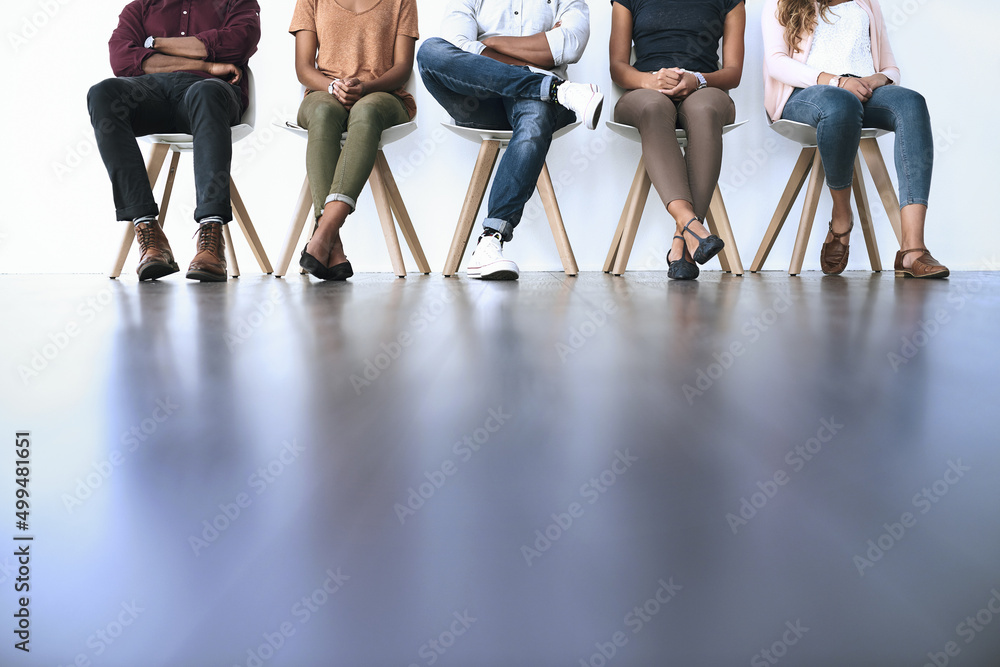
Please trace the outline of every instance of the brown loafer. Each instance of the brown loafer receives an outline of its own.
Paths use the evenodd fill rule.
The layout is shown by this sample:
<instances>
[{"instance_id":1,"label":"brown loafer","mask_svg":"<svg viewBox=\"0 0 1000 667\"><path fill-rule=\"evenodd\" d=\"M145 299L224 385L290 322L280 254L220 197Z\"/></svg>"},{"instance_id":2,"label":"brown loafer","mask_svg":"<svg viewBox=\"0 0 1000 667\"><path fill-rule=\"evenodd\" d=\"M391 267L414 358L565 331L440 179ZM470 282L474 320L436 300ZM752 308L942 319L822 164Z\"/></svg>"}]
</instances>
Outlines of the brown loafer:
<instances>
[{"instance_id":1,"label":"brown loafer","mask_svg":"<svg viewBox=\"0 0 1000 667\"><path fill-rule=\"evenodd\" d=\"M179 271L168 242L157 221L153 220L149 223L140 223L135 225L135 235L140 248L141 256L136 270L140 281L154 280Z\"/></svg>"},{"instance_id":2,"label":"brown loafer","mask_svg":"<svg viewBox=\"0 0 1000 667\"><path fill-rule=\"evenodd\" d=\"M853 214L849 228L846 232L840 233L834 232L832 228L832 219L829 224L829 231L833 238L828 242L824 242L821 249L820 260L821 268L824 274L831 275L837 275L843 272L846 268L849 256L849 246L845 245L840 242L840 238L850 235L854 225Z\"/></svg>"},{"instance_id":3,"label":"brown loafer","mask_svg":"<svg viewBox=\"0 0 1000 667\"><path fill-rule=\"evenodd\" d=\"M198 231L197 253L190 264L186 278L206 282L223 282L227 280L227 266L225 256L225 242L222 224L213 222L200 224Z\"/></svg>"},{"instance_id":4,"label":"brown loafer","mask_svg":"<svg viewBox=\"0 0 1000 667\"><path fill-rule=\"evenodd\" d=\"M926 248L914 248L916 249L901 250L897 252L894 265L896 276L919 278L947 278L950 274L949 269L932 257ZM910 253L921 253L913 262L911 268L904 268L903 263L903 257Z\"/></svg>"}]
</instances>

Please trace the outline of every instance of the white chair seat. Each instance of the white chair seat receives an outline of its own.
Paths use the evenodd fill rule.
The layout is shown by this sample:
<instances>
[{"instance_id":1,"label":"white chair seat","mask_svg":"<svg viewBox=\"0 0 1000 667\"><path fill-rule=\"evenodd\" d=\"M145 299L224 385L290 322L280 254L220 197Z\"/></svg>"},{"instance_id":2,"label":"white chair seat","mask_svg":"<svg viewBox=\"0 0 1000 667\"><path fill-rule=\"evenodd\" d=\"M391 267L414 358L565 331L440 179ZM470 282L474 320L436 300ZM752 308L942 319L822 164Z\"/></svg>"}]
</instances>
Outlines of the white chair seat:
<instances>
[{"instance_id":1,"label":"white chair seat","mask_svg":"<svg viewBox=\"0 0 1000 667\"><path fill-rule=\"evenodd\" d=\"M468 140L479 143L486 141L499 141L504 148L509 142L513 134L513 130L496 130L466 127L457 125L452 122L441 122L442 126L462 137ZM552 136L553 140L566 134L581 124L578 120L554 132Z\"/></svg>"},{"instance_id":2,"label":"white chair seat","mask_svg":"<svg viewBox=\"0 0 1000 667\"><path fill-rule=\"evenodd\" d=\"M188 134L178 133L173 133L169 134L152 134L141 137L142 140L152 144L166 144L174 151L188 152L193 151L193 136ZM250 135L254 130L254 126L244 123L231 127L232 136L231 140L234 144Z\"/></svg>"},{"instance_id":3,"label":"white chair seat","mask_svg":"<svg viewBox=\"0 0 1000 667\"><path fill-rule=\"evenodd\" d=\"M611 121L607 121L606 126L615 133L631 141L640 142L641 138L638 128L631 125L619 123ZM675 132L678 143L682 148L687 148L687 134L685 129L676 129ZM746 120L723 126L723 135L749 122Z\"/></svg>"},{"instance_id":4,"label":"white chair seat","mask_svg":"<svg viewBox=\"0 0 1000 667\"><path fill-rule=\"evenodd\" d=\"M405 137L413 132L417 129L417 125L415 121L411 121L390 127L383 131L378 147L379 151L385 146L395 142ZM308 137L308 130L291 121L282 122L274 121L273 125L284 129L304 138ZM346 131L342 136L341 143L345 142L347 138Z\"/></svg>"},{"instance_id":5,"label":"white chair seat","mask_svg":"<svg viewBox=\"0 0 1000 667\"><path fill-rule=\"evenodd\" d=\"M805 147L813 147L817 145L817 132L815 127L804 123L782 119L771 123L769 128L784 137L796 142ZM872 128L864 128L861 135L861 139L874 139L889 133L887 130Z\"/></svg>"}]
</instances>

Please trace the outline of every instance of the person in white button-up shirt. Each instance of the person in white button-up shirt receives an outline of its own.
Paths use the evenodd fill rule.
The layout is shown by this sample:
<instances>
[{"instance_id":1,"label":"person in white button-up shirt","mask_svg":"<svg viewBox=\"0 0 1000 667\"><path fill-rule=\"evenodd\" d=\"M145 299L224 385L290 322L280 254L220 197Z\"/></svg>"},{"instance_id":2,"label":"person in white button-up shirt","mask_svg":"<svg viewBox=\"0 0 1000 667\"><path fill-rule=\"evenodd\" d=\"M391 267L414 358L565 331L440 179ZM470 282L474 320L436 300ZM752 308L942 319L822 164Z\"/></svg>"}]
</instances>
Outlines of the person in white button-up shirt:
<instances>
[{"instance_id":1,"label":"person in white button-up shirt","mask_svg":"<svg viewBox=\"0 0 1000 667\"><path fill-rule=\"evenodd\" d=\"M585 0L526 0L519 2L495 2L488 0L455 0L449 6L442 23L444 38L468 53L481 54L489 47L485 42L497 37L544 37L544 43L539 39L532 40L536 49L547 46L551 64L545 63L543 68L564 80L568 79L565 66L579 61L587 44L590 32L589 9ZM507 49L494 44L493 51L528 60L523 50Z\"/></svg>"},{"instance_id":2,"label":"person in white button-up shirt","mask_svg":"<svg viewBox=\"0 0 1000 667\"><path fill-rule=\"evenodd\" d=\"M444 38L427 39L417 54L418 67L425 86L460 126L514 131L498 167L490 194L484 230L468 267L470 277L488 279L515 279L519 273L515 263L502 257L500 244L510 240L541 172L553 133L579 118L590 130L596 126L604 100L597 86L567 82L566 66L579 60L589 39L589 10L585 0L451 0L442 23Z\"/></svg>"}]
</instances>

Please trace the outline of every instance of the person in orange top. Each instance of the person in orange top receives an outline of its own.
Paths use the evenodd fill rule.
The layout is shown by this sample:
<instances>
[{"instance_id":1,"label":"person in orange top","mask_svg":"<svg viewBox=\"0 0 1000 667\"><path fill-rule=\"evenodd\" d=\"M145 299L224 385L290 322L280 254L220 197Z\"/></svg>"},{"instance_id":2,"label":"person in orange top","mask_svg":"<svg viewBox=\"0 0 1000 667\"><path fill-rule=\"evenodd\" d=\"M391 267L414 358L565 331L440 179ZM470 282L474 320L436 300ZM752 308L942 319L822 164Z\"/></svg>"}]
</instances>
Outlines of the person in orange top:
<instances>
[{"instance_id":1,"label":"person in orange top","mask_svg":"<svg viewBox=\"0 0 1000 667\"><path fill-rule=\"evenodd\" d=\"M308 89L298 112L297 123L308 130L307 173L314 202L317 228L301 255L300 266L313 275L324 280L345 280L354 274L340 238L340 230L352 211L375 162L379 140L384 129L410 121L416 114L415 100L402 88L411 76L418 30L416 0L297 0L289 32L295 36L295 65L297 78ZM341 136L346 130L348 138L341 150Z\"/></svg>"},{"instance_id":2,"label":"person in orange top","mask_svg":"<svg viewBox=\"0 0 1000 667\"><path fill-rule=\"evenodd\" d=\"M885 23L877 0L765 0L762 18L764 49L765 106L771 120L788 119L817 127L817 142L833 201L832 217L820 257L823 273L839 274L847 267L848 239L853 226L850 199L854 163L863 127L874 127L895 132L895 163L898 176L902 226L902 248L895 257L896 275L923 278L945 278L950 271L930 255L923 238L933 162L933 138L927 105L920 93L899 86L900 74L889 44Z\"/></svg>"}]
</instances>

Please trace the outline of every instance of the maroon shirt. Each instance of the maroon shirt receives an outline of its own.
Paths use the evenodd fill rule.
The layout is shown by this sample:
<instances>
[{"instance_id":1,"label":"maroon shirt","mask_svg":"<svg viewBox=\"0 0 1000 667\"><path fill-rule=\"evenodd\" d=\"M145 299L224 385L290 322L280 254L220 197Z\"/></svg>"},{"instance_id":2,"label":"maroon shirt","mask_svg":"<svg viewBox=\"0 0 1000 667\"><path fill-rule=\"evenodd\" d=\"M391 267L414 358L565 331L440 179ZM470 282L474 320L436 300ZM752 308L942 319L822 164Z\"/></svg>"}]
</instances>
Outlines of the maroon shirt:
<instances>
[{"instance_id":1,"label":"maroon shirt","mask_svg":"<svg viewBox=\"0 0 1000 667\"><path fill-rule=\"evenodd\" d=\"M157 51L143 47L147 37L197 37L205 46L208 53L206 61L230 63L245 69L252 54L256 52L261 33L258 2L254 0L135 0L127 5L121 13L119 23L109 42L111 66L117 77L143 76L142 62ZM244 75L239 84L243 93L243 104L245 109L248 98L247 81ZM197 71L193 73L210 78L208 73Z\"/></svg>"}]
</instances>

